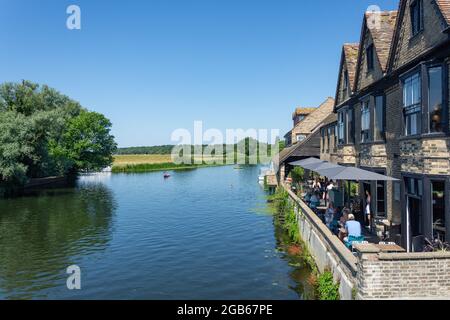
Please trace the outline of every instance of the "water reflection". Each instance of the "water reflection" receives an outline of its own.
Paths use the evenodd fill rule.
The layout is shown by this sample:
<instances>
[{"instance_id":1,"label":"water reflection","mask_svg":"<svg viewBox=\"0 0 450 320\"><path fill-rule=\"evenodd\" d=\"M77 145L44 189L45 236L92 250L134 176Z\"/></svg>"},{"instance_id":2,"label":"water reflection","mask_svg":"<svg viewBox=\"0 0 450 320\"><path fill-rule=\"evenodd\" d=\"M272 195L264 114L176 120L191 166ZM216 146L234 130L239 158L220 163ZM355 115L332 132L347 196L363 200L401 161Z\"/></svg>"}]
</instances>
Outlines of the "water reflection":
<instances>
[{"instance_id":1,"label":"water reflection","mask_svg":"<svg viewBox=\"0 0 450 320\"><path fill-rule=\"evenodd\" d=\"M81 257L103 250L107 247L111 239L114 213L116 206L113 193L102 182L94 183L93 178L87 183L82 183L76 188L61 188L29 192L26 196L13 199L0 199L0 298L45 298L46 290L57 286L64 286L66 277L65 270L67 266L80 263Z\"/></svg>"}]
</instances>

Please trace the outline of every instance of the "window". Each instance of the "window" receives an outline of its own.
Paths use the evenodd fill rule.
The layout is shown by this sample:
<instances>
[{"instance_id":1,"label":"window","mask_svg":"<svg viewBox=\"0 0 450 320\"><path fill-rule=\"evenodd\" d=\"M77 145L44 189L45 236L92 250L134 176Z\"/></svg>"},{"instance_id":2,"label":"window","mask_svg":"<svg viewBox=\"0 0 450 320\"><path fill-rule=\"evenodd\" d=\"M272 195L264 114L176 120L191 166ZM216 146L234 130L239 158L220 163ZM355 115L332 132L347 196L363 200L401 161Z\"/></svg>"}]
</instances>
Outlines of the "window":
<instances>
[{"instance_id":1,"label":"window","mask_svg":"<svg viewBox=\"0 0 450 320\"><path fill-rule=\"evenodd\" d=\"M338 113L338 140L339 144L346 144L346 141L344 133L345 131L345 111L342 111Z\"/></svg>"},{"instance_id":2,"label":"window","mask_svg":"<svg viewBox=\"0 0 450 320\"><path fill-rule=\"evenodd\" d=\"M338 145L338 125L335 125L334 128L334 148L336 151L336 149Z\"/></svg>"},{"instance_id":3,"label":"window","mask_svg":"<svg viewBox=\"0 0 450 320\"><path fill-rule=\"evenodd\" d=\"M325 128L322 128L321 131L321 150L323 154L325 151Z\"/></svg>"},{"instance_id":4,"label":"window","mask_svg":"<svg viewBox=\"0 0 450 320\"><path fill-rule=\"evenodd\" d=\"M327 132L327 152L329 152L331 148L331 138L332 128L330 127L328 127Z\"/></svg>"},{"instance_id":5,"label":"window","mask_svg":"<svg viewBox=\"0 0 450 320\"><path fill-rule=\"evenodd\" d=\"M423 15L422 0L417 0L413 2L412 2L410 6L411 23L412 35L413 36L414 36L420 32L423 28Z\"/></svg>"},{"instance_id":6,"label":"window","mask_svg":"<svg viewBox=\"0 0 450 320\"><path fill-rule=\"evenodd\" d=\"M380 95L375 97L374 124L374 139L377 141L381 141L385 139L385 122L384 118L385 118L384 112L385 108L385 97L382 95Z\"/></svg>"},{"instance_id":7,"label":"window","mask_svg":"<svg viewBox=\"0 0 450 320\"><path fill-rule=\"evenodd\" d=\"M346 94L348 92L349 80L349 75L347 69L344 73L344 90Z\"/></svg>"},{"instance_id":8,"label":"window","mask_svg":"<svg viewBox=\"0 0 450 320\"><path fill-rule=\"evenodd\" d=\"M368 142L370 139L370 117L369 100L365 100L362 105L361 124L361 142Z\"/></svg>"},{"instance_id":9,"label":"window","mask_svg":"<svg viewBox=\"0 0 450 320\"><path fill-rule=\"evenodd\" d=\"M433 233L433 237L441 240L446 242L446 228L445 205L445 181L431 181L432 203L432 211Z\"/></svg>"},{"instance_id":10,"label":"window","mask_svg":"<svg viewBox=\"0 0 450 320\"><path fill-rule=\"evenodd\" d=\"M407 177L409 178L405 178L406 204L408 218L410 237L409 241L412 242L414 238L418 236L423 235L423 226L422 203L423 187L422 180L417 179Z\"/></svg>"},{"instance_id":11,"label":"window","mask_svg":"<svg viewBox=\"0 0 450 320\"><path fill-rule=\"evenodd\" d=\"M376 213L378 217L386 217L386 203L385 199L386 191L386 182L382 181L377 181L376 183L377 187L376 200ZM385 173L380 173L383 174Z\"/></svg>"},{"instance_id":12,"label":"window","mask_svg":"<svg viewBox=\"0 0 450 320\"><path fill-rule=\"evenodd\" d=\"M412 76L407 78L403 82L403 97L404 111L405 133L406 136L415 135L421 133L421 84L420 73L417 73Z\"/></svg>"},{"instance_id":13,"label":"window","mask_svg":"<svg viewBox=\"0 0 450 320\"><path fill-rule=\"evenodd\" d=\"M347 114L346 135L347 143L349 144L353 144L354 142L354 113L353 109L349 109L347 110Z\"/></svg>"},{"instance_id":14,"label":"window","mask_svg":"<svg viewBox=\"0 0 450 320\"><path fill-rule=\"evenodd\" d=\"M428 90L428 109L429 133L442 132L444 128L443 103L443 83L442 79L443 74L441 66L428 69L428 77L429 81Z\"/></svg>"},{"instance_id":15,"label":"window","mask_svg":"<svg viewBox=\"0 0 450 320\"><path fill-rule=\"evenodd\" d=\"M368 46L366 50L367 66L368 71L373 70L374 68L374 48L373 44L372 44Z\"/></svg>"},{"instance_id":16,"label":"window","mask_svg":"<svg viewBox=\"0 0 450 320\"><path fill-rule=\"evenodd\" d=\"M306 136L301 134L297 134L296 137L297 142L301 142L306 139Z\"/></svg>"}]
</instances>

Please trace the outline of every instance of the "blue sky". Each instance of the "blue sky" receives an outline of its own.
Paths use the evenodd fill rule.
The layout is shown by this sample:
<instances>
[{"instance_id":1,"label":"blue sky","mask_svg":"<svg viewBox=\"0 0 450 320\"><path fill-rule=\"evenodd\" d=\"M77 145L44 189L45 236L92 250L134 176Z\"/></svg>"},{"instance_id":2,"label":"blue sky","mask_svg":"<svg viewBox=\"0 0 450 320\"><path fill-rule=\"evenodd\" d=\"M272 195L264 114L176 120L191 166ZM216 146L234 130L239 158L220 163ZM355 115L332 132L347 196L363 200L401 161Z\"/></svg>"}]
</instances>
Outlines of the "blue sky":
<instances>
[{"instance_id":1,"label":"blue sky","mask_svg":"<svg viewBox=\"0 0 450 320\"><path fill-rule=\"evenodd\" d=\"M203 120L205 128L280 129L283 134L291 128L291 113L296 106L316 106L328 96L334 96L342 43L359 41L363 13L369 5L376 4L384 10L397 9L398 0L314 0L145 0L139 1L85 0L0 0L0 36L3 44L0 53L0 82L27 80L47 84L70 96L87 108L105 114L113 123L113 133L120 146L154 145L170 143L170 136L174 129L183 128L193 130L194 120ZM82 29L71 31L66 28L66 8L72 4L79 5L82 11Z\"/></svg>"}]
</instances>

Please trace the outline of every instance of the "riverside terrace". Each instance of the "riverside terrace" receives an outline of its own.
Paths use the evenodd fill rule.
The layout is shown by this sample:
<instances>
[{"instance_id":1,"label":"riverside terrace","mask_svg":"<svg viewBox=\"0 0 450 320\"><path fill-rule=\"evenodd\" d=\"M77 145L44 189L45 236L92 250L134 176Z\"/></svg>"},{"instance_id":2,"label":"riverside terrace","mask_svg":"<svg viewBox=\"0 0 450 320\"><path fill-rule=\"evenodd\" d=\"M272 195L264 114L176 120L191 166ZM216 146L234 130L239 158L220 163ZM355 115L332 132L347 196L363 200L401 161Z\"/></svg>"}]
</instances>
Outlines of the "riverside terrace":
<instances>
[{"instance_id":1,"label":"riverside terrace","mask_svg":"<svg viewBox=\"0 0 450 320\"><path fill-rule=\"evenodd\" d=\"M320 272L331 271L335 280L339 285L339 295L342 300L350 300L435 299L450 299L450 252L442 250L430 252L408 252L396 244L380 241L380 238L363 229L364 241L352 241L349 251L349 241L344 242L326 225L325 214L321 217L321 210L325 210L325 200L322 196L319 205L311 207L311 198L307 204L306 190L317 180L313 179L294 185L280 180L280 186L286 190L289 196L289 200L294 209L301 238L311 254ZM323 162L320 164L316 163L319 169L313 169L330 175L331 170L340 171L336 176L341 188L345 186L340 179L352 172L341 168L331 168L332 164ZM328 201L333 201L333 192L328 192L331 196Z\"/></svg>"},{"instance_id":2,"label":"riverside terrace","mask_svg":"<svg viewBox=\"0 0 450 320\"><path fill-rule=\"evenodd\" d=\"M359 199L351 193L352 186L351 181L395 181L396 179L356 168L341 166L313 158L294 162L289 165L304 168L308 174L303 175L304 180L289 186L291 190L298 193L300 197L328 228L337 237L350 249L354 249L355 244L367 243L371 242L385 246L389 245L391 251L400 252L406 251L394 242L388 242L391 224L385 221L385 231L379 234L374 232L374 220L370 214L370 205L371 197L370 193L366 193L366 198L364 202L368 204L362 208L359 204ZM356 195L360 192L354 192ZM311 179L304 179L308 177Z\"/></svg>"}]
</instances>

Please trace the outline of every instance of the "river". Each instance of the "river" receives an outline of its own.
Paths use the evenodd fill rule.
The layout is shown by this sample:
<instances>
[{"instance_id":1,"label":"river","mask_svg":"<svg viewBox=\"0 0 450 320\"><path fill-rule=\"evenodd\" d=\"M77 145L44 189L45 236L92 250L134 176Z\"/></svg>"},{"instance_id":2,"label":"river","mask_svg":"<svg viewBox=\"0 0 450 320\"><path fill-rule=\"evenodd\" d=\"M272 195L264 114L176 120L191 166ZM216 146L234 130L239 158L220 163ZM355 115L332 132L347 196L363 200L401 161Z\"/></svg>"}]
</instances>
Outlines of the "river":
<instances>
[{"instance_id":1,"label":"river","mask_svg":"<svg viewBox=\"0 0 450 320\"><path fill-rule=\"evenodd\" d=\"M0 199L0 299L303 299L308 291L308 270L282 250L279 233L274 226L273 217L268 209L265 192L258 182L259 167L252 167L236 170L232 167L214 167L173 173L171 179L164 179L162 173L126 174L98 174L81 176L73 187L38 190L20 198ZM68 290L66 284L67 277L66 268L74 264L81 268L81 290Z\"/></svg>"}]
</instances>

